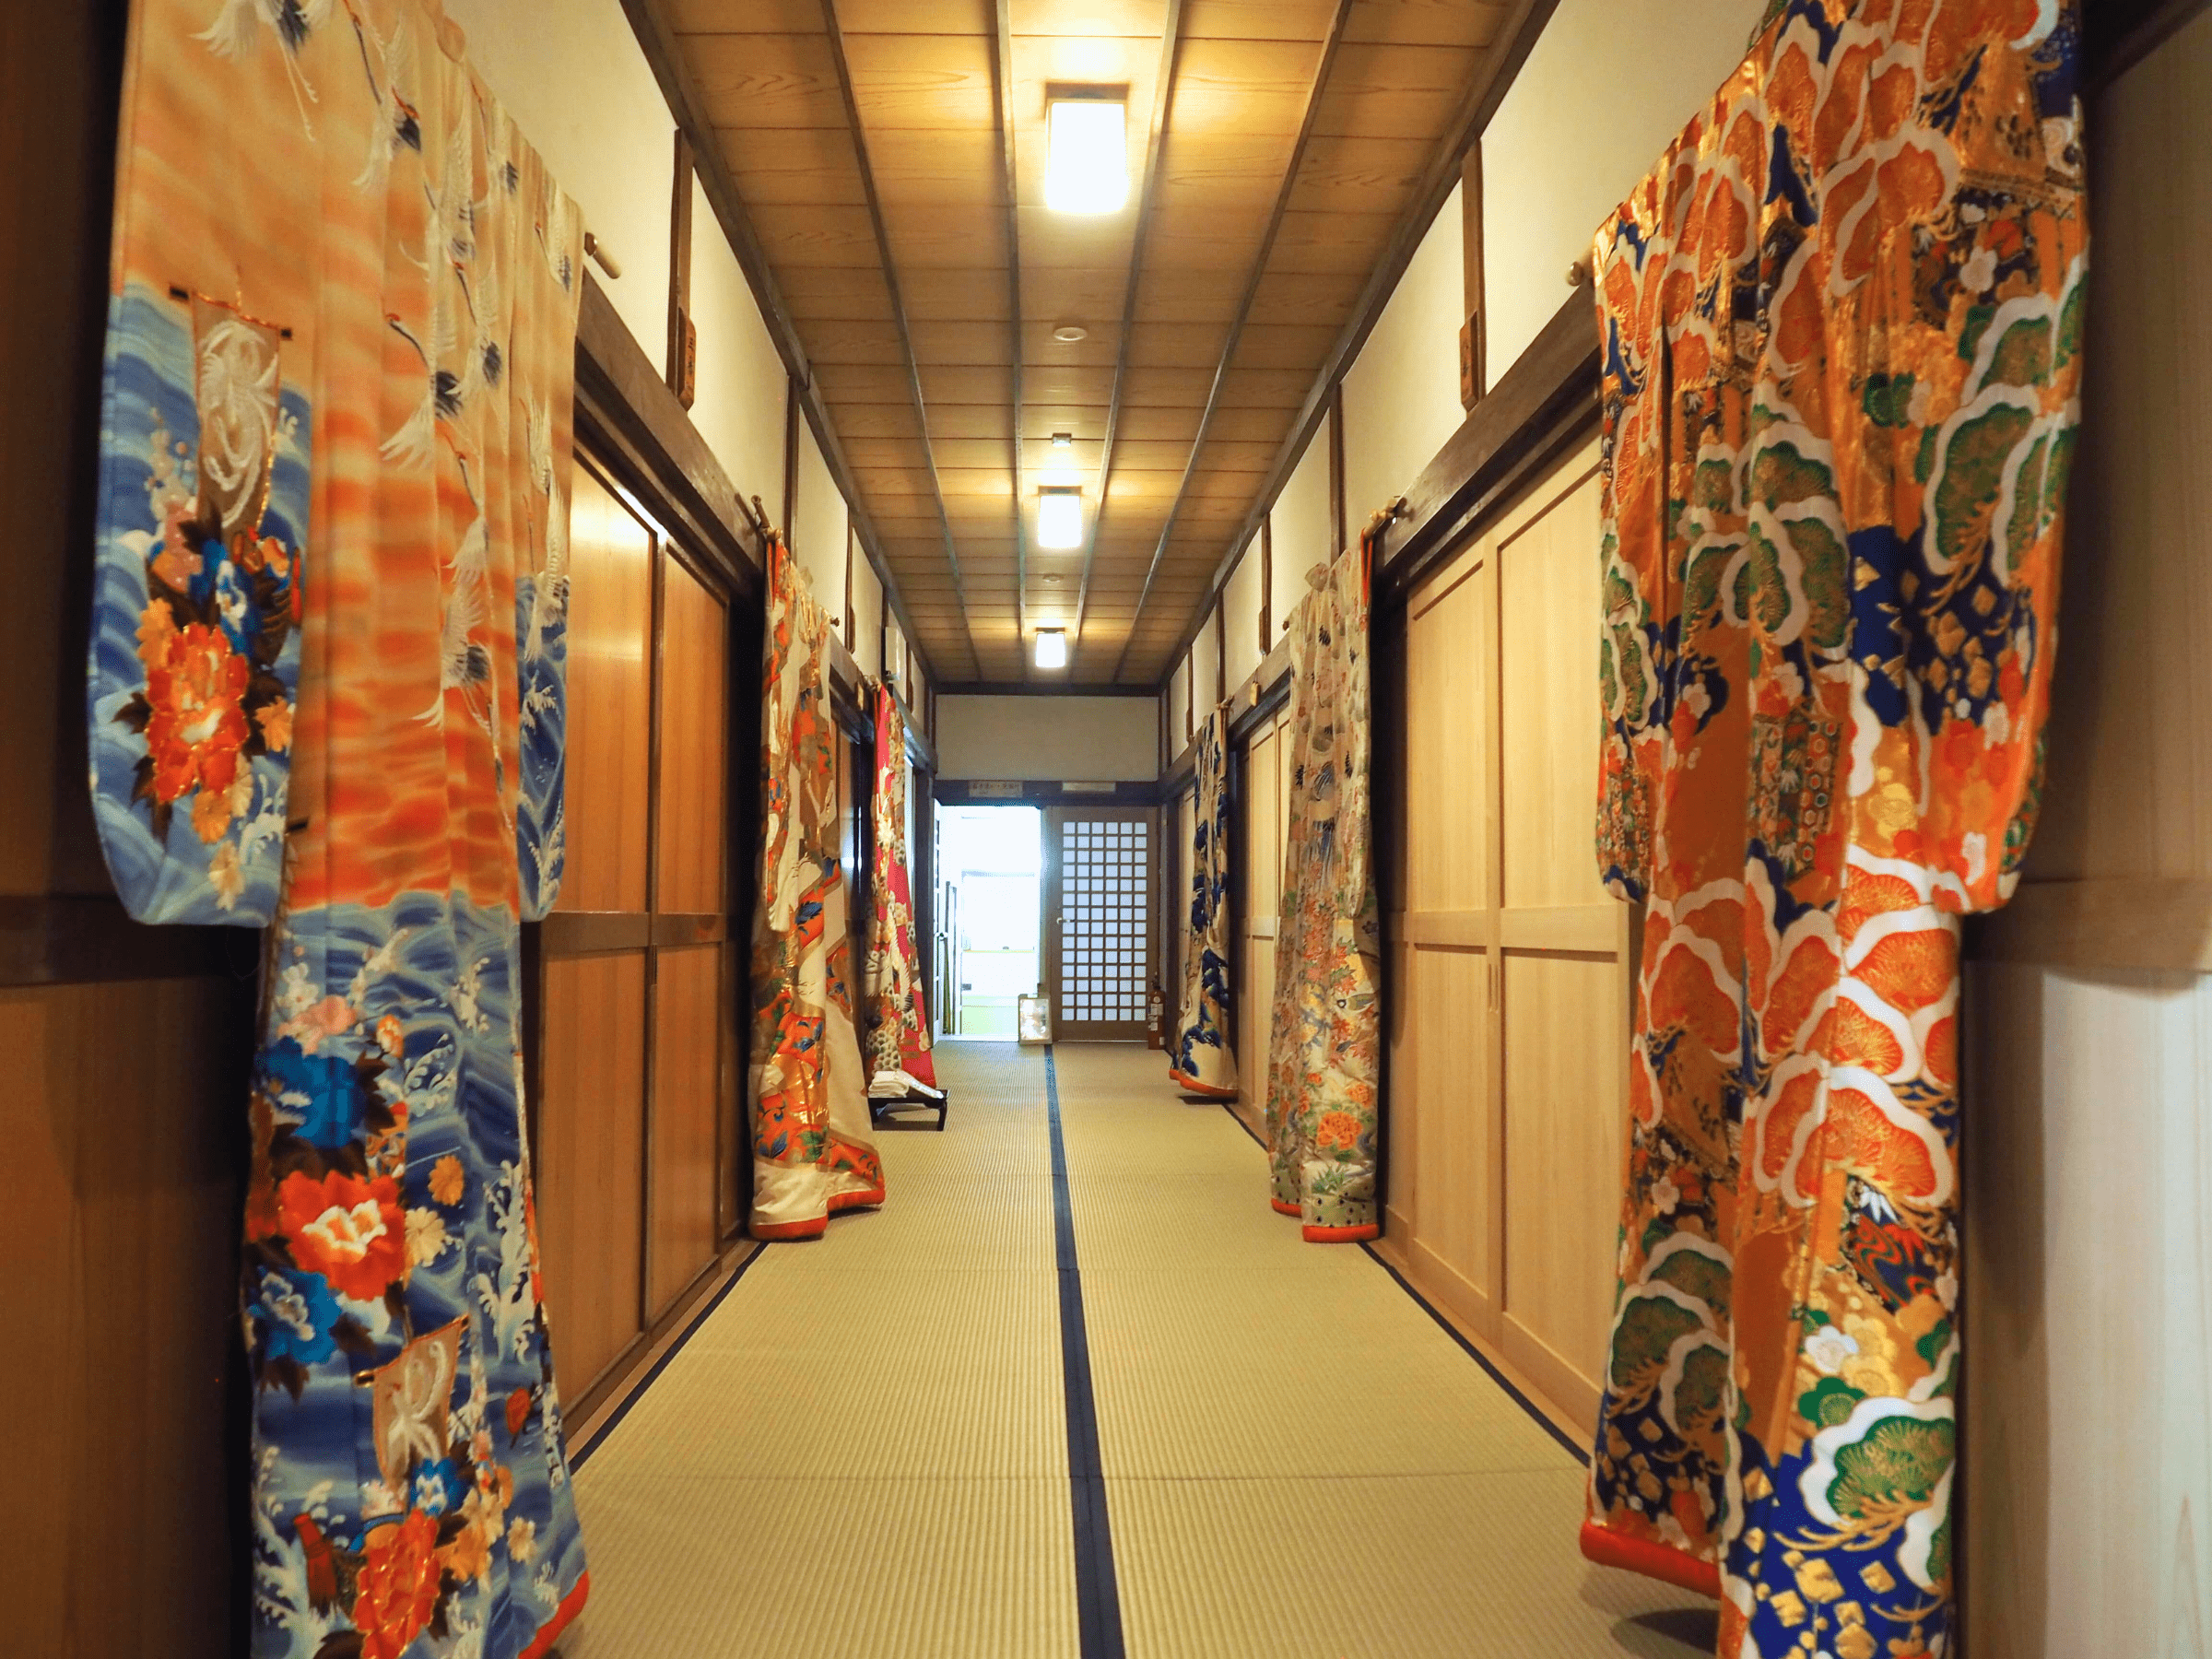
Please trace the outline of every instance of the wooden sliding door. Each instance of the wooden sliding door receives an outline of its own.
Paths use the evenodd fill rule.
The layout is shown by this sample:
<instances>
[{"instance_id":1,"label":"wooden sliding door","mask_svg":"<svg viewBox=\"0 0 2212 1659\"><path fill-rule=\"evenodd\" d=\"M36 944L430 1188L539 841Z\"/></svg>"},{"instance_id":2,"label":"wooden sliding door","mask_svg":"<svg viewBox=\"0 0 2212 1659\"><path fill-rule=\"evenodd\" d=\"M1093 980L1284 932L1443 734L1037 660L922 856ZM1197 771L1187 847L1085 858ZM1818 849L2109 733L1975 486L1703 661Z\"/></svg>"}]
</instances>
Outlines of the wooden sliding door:
<instances>
[{"instance_id":1,"label":"wooden sliding door","mask_svg":"<svg viewBox=\"0 0 2212 1659\"><path fill-rule=\"evenodd\" d=\"M728 593L602 477L580 465L572 504L565 876L555 912L536 932L537 1182L540 1230L561 1388L578 1414L619 1379L653 1328L704 1275L736 1220L724 1171L736 1133L736 974L731 922L729 723L732 622Z\"/></svg>"},{"instance_id":2,"label":"wooden sliding door","mask_svg":"<svg viewBox=\"0 0 2212 1659\"><path fill-rule=\"evenodd\" d=\"M1289 714L1286 708L1262 724L1251 735L1235 767L1240 782L1232 869L1239 896L1233 962L1239 1098L1248 1121L1258 1126L1264 1114L1276 973L1276 955L1288 815L1287 775Z\"/></svg>"},{"instance_id":3,"label":"wooden sliding door","mask_svg":"<svg viewBox=\"0 0 2212 1659\"><path fill-rule=\"evenodd\" d=\"M1599 735L1595 450L1580 453L1410 594L1404 621L1402 731L1388 943L1392 978L1386 1230L1422 1285L1501 1347L1559 1406L1580 1418L1594 1413L1612 1299L1625 1127L1633 912L1602 888L1592 852Z\"/></svg>"}]
</instances>

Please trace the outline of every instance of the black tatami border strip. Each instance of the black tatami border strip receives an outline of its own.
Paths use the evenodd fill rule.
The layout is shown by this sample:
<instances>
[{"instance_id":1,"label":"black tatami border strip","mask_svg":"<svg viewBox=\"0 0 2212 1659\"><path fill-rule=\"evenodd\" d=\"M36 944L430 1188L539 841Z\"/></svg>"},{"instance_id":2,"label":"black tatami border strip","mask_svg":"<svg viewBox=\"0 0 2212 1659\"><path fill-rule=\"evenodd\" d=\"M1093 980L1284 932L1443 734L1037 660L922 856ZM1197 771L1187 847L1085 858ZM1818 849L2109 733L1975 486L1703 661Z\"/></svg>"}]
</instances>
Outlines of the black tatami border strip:
<instances>
[{"instance_id":1,"label":"black tatami border strip","mask_svg":"<svg viewBox=\"0 0 2212 1659\"><path fill-rule=\"evenodd\" d=\"M1361 1241L1360 1247L1435 1324L1535 1422L1585 1468L1591 1462L1591 1451L1577 1442L1524 1393L1389 1261L1378 1253L1371 1242ZM1239 1127L1265 1149L1265 1140L1225 1101L1222 1109Z\"/></svg>"},{"instance_id":2,"label":"black tatami border strip","mask_svg":"<svg viewBox=\"0 0 2212 1659\"><path fill-rule=\"evenodd\" d=\"M758 1245L744 1262L740 1263L724 1284L701 1307L674 1343L626 1392L619 1405L594 1435L589 1443L571 1457L571 1473L580 1471L597 1449L606 1443L635 1405L736 1287L739 1280L768 1253L768 1245Z\"/></svg>"},{"instance_id":3,"label":"black tatami border strip","mask_svg":"<svg viewBox=\"0 0 2212 1659\"><path fill-rule=\"evenodd\" d=\"M1078 1614L1079 1649L1082 1659L1124 1659L1124 1645L1075 1236L1053 1050L1049 1044L1044 1048L1055 1243Z\"/></svg>"}]
</instances>

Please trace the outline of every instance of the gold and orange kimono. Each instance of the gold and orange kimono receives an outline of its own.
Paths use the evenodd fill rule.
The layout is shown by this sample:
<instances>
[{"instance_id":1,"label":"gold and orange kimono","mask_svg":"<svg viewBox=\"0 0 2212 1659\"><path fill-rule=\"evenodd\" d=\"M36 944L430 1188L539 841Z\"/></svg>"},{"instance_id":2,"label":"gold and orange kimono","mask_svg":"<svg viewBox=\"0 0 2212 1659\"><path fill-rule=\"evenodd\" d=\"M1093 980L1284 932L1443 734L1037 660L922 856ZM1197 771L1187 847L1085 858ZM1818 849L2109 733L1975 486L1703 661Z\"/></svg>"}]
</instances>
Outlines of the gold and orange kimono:
<instances>
[{"instance_id":1,"label":"gold and orange kimono","mask_svg":"<svg viewBox=\"0 0 2212 1659\"><path fill-rule=\"evenodd\" d=\"M2060 0L1794 0L1774 6L1747 59L1597 237L1594 265L1604 353L1604 751L1598 859L1616 891L1649 904L1638 991L1620 1275L1583 1544L1591 1558L1720 1592L1726 1659L1817 1652L1853 1659L1944 1653L1952 1632L1951 1517L1959 1353L1957 1036L1959 916L2000 905L2015 885L2035 817L2051 676L2064 491L2077 418L2086 260L2076 10Z\"/></svg>"},{"instance_id":2,"label":"gold and orange kimono","mask_svg":"<svg viewBox=\"0 0 2212 1659\"><path fill-rule=\"evenodd\" d=\"M909 770L907 726L895 694L886 686L877 688L876 773L873 804L872 905L866 966L868 1016L866 1046L870 1073L901 1072L924 1085L935 1086L931 1038L924 997L909 873L908 827Z\"/></svg>"},{"instance_id":3,"label":"gold and orange kimono","mask_svg":"<svg viewBox=\"0 0 2212 1659\"><path fill-rule=\"evenodd\" d=\"M761 841L753 935L751 1058L747 1080L755 1175L748 1230L757 1240L792 1240L822 1235L830 1212L881 1204L885 1188L880 1159L868 1136L867 1078L856 1025L853 944L842 869L836 751L840 739L829 700L828 621L782 538L771 536L763 659Z\"/></svg>"},{"instance_id":4,"label":"gold and orange kimono","mask_svg":"<svg viewBox=\"0 0 2212 1659\"><path fill-rule=\"evenodd\" d=\"M465 58L459 33L421 0L141 0L133 6L122 103L88 696L91 791L103 849L122 900L140 921L265 927L262 1030L248 1098L241 1303L250 1378L250 1652L265 1659L533 1659L547 1653L588 1595L539 1263L520 1051L521 925L550 909L561 876L567 501L581 219Z\"/></svg>"},{"instance_id":5,"label":"gold and orange kimono","mask_svg":"<svg viewBox=\"0 0 2212 1659\"><path fill-rule=\"evenodd\" d=\"M1308 572L1309 592L1295 612L1290 761L1265 1099L1272 1208L1300 1219L1306 1242L1356 1242L1378 1237L1381 1221L1377 1183L1381 1058L1380 915L1372 848L1370 620L1374 526L1355 547Z\"/></svg>"}]
</instances>

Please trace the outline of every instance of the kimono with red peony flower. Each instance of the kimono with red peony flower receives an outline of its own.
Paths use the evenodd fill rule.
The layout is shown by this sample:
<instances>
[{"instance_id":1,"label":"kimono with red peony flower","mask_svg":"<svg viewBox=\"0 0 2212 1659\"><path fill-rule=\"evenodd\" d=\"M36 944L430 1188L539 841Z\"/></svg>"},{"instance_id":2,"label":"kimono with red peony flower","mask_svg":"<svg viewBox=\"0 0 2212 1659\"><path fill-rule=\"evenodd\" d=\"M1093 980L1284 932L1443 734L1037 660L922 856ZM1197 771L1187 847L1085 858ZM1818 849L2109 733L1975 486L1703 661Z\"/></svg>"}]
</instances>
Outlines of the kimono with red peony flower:
<instances>
[{"instance_id":1,"label":"kimono with red peony flower","mask_svg":"<svg viewBox=\"0 0 2212 1659\"><path fill-rule=\"evenodd\" d=\"M515 1659L545 1653L586 1590L537 1263L517 1041L518 926L550 905L560 872L566 506L580 229L574 209L462 60L459 34L419 0L265 7L237 0L147 0L134 7L126 57L105 378L88 705L95 817L120 895L141 921L266 926L264 1030L251 1091L241 1299L253 1382L253 1653L275 1659Z\"/></svg>"},{"instance_id":2,"label":"kimono with red peony flower","mask_svg":"<svg viewBox=\"0 0 2212 1659\"><path fill-rule=\"evenodd\" d=\"M2086 262L2076 8L2063 0L1776 0L1747 59L1597 236L1595 267L1604 355L1604 754L1597 855L1615 890L1649 905L1639 984L1620 1269L1583 1545L1592 1558L1720 1593L1726 1659L1938 1655L1952 1645L1952 1507L1960 1338L1957 1034L1959 916L2002 904L2017 882L2038 805L2065 488L2078 412Z\"/></svg>"}]
</instances>

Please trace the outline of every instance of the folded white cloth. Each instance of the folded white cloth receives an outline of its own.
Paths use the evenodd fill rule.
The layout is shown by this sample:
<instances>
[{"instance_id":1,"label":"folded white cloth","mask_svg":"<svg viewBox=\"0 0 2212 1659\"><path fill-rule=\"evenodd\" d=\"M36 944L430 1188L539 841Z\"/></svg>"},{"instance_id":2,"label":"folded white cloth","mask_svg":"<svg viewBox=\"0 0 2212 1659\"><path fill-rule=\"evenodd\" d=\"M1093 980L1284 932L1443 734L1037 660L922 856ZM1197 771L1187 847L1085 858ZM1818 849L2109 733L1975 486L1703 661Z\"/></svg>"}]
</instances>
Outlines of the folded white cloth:
<instances>
[{"instance_id":1,"label":"folded white cloth","mask_svg":"<svg viewBox=\"0 0 2212 1659\"><path fill-rule=\"evenodd\" d=\"M931 1100L944 1099L943 1091L922 1082L904 1070L879 1070L871 1078L868 1089L869 1098L878 1100L903 1099L918 1096Z\"/></svg>"}]
</instances>

